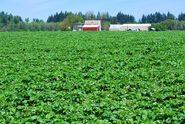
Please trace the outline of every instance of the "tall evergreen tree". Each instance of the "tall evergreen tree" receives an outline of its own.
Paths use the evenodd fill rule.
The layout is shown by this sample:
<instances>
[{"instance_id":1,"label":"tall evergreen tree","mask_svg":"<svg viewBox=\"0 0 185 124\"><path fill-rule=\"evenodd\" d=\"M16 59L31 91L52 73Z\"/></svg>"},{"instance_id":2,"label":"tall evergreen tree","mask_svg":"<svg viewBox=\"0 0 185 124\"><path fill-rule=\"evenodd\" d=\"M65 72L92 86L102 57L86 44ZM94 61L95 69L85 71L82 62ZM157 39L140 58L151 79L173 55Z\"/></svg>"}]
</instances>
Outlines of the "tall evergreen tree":
<instances>
[{"instance_id":1,"label":"tall evergreen tree","mask_svg":"<svg viewBox=\"0 0 185 124\"><path fill-rule=\"evenodd\" d=\"M143 14L141 21L143 23L147 23L147 17L144 15Z\"/></svg>"},{"instance_id":2,"label":"tall evergreen tree","mask_svg":"<svg viewBox=\"0 0 185 124\"><path fill-rule=\"evenodd\" d=\"M101 20L101 13L99 11L97 15L97 20Z\"/></svg>"},{"instance_id":3,"label":"tall evergreen tree","mask_svg":"<svg viewBox=\"0 0 185 124\"><path fill-rule=\"evenodd\" d=\"M110 21L110 16L108 12L106 13L107 21Z\"/></svg>"},{"instance_id":4,"label":"tall evergreen tree","mask_svg":"<svg viewBox=\"0 0 185 124\"><path fill-rule=\"evenodd\" d=\"M183 21L185 21L185 13L181 13L178 17L178 20Z\"/></svg>"},{"instance_id":5,"label":"tall evergreen tree","mask_svg":"<svg viewBox=\"0 0 185 124\"><path fill-rule=\"evenodd\" d=\"M166 18L166 19L170 19L174 20L175 18L175 17L172 13L168 12Z\"/></svg>"},{"instance_id":6,"label":"tall evergreen tree","mask_svg":"<svg viewBox=\"0 0 185 124\"><path fill-rule=\"evenodd\" d=\"M120 24L122 24L126 23L131 22L131 23L135 21L135 20L134 16L130 15L122 14L124 13L120 12L117 14L117 19Z\"/></svg>"}]
</instances>

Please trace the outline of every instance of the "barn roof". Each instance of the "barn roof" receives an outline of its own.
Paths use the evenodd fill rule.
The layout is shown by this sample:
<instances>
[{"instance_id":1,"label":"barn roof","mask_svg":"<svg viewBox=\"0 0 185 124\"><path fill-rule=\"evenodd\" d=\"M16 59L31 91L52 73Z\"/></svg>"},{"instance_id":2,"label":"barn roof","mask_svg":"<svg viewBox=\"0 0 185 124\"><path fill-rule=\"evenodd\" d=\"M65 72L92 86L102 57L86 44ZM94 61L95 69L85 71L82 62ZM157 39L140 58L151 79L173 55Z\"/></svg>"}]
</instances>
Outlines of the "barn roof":
<instances>
[{"instance_id":1,"label":"barn roof","mask_svg":"<svg viewBox=\"0 0 185 124\"><path fill-rule=\"evenodd\" d=\"M89 27L87 28L94 27L99 27L99 25L85 25L82 27Z\"/></svg>"},{"instance_id":2,"label":"barn roof","mask_svg":"<svg viewBox=\"0 0 185 124\"><path fill-rule=\"evenodd\" d=\"M99 20L86 20L85 23L85 25L101 25L101 21Z\"/></svg>"}]
</instances>

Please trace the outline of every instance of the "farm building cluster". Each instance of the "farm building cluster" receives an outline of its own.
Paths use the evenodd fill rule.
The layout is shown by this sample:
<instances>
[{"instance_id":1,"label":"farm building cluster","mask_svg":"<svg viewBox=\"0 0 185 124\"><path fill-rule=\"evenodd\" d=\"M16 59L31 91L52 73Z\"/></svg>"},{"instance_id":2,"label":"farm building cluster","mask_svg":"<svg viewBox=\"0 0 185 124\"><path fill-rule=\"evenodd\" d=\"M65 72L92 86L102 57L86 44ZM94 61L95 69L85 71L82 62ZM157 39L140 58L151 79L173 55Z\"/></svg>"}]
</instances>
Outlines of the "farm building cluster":
<instances>
[{"instance_id":1,"label":"farm building cluster","mask_svg":"<svg viewBox=\"0 0 185 124\"><path fill-rule=\"evenodd\" d=\"M149 31L149 26L150 28L151 24L111 24L109 28L109 31ZM101 31L101 21L99 20L86 20L84 25L75 25L74 27L74 31Z\"/></svg>"},{"instance_id":2,"label":"farm building cluster","mask_svg":"<svg viewBox=\"0 0 185 124\"><path fill-rule=\"evenodd\" d=\"M84 25L79 24L75 24L73 28L73 31L101 31L101 21L99 20L86 20Z\"/></svg>"}]
</instances>

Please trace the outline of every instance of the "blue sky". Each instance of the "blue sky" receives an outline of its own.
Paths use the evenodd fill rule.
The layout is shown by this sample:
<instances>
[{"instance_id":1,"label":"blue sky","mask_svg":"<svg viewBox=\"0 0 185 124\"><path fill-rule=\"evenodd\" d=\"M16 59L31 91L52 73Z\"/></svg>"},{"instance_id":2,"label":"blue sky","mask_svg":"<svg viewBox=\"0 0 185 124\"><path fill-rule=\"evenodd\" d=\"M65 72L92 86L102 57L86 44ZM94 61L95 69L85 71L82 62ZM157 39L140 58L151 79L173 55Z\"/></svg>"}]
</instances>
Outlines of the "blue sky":
<instances>
[{"instance_id":1,"label":"blue sky","mask_svg":"<svg viewBox=\"0 0 185 124\"><path fill-rule=\"evenodd\" d=\"M68 11L77 12L81 11L84 13L90 11L94 11L92 12L97 13L98 11L102 12L106 12L108 11L111 15L115 15L120 11L121 11L126 14L130 14L135 16L137 20L143 15L141 14L148 14L153 13L157 11L164 13L166 13L169 11L177 16L179 14L182 12L185 12L185 0L2 0L0 3L0 11L4 11L10 13L14 15L18 15L24 18L25 18L29 17L30 19L35 18L37 18L42 19L46 21L49 15L54 14L54 13L67 10Z\"/></svg>"}]
</instances>

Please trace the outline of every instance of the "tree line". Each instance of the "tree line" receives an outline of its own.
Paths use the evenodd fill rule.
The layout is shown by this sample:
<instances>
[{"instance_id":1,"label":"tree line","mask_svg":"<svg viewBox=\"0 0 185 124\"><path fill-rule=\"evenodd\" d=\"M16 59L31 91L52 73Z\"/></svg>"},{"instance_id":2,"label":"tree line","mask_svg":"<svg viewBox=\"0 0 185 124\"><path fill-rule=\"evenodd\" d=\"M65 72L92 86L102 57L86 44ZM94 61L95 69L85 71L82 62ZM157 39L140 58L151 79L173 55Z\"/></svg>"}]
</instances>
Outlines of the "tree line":
<instances>
[{"instance_id":1,"label":"tree line","mask_svg":"<svg viewBox=\"0 0 185 124\"><path fill-rule=\"evenodd\" d=\"M141 23L158 23L168 19L175 20L175 16L171 13L169 12L166 14L163 13L162 15L160 12L155 12L157 13L147 15L143 15L141 19L138 21Z\"/></svg>"},{"instance_id":2,"label":"tree line","mask_svg":"<svg viewBox=\"0 0 185 124\"><path fill-rule=\"evenodd\" d=\"M102 13L98 12L96 16L93 12L90 11L84 14L81 12L73 14L76 16L80 16L85 20L100 20L111 21L113 23L119 23L121 24L131 22L129 23L135 22L135 20L134 16L126 14L124 14L121 12L118 13L117 16L110 16L108 12L106 13ZM71 12L64 11L66 12L61 11L59 14L57 11L57 13L48 17L47 22L60 22L64 20Z\"/></svg>"},{"instance_id":3,"label":"tree line","mask_svg":"<svg viewBox=\"0 0 185 124\"><path fill-rule=\"evenodd\" d=\"M115 24L136 23L152 23L152 27L156 28L158 30L185 30L185 13L181 13L178 17L175 17L172 13L168 12L167 14L158 12L146 15L143 15L139 20L138 22L136 21L134 16L133 15L125 14L121 12L118 12L116 16L110 16L109 12L103 13L104 12L99 12L96 14L90 11L84 14L82 12L74 13L65 11L65 12L61 11L59 14L58 12L53 15L49 16L46 22L42 20L36 18L32 20L28 18L24 19L24 20L19 16L15 16L11 14L6 13L2 11L1 13L0 11L0 31L52 31L63 30L61 31L69 30L73 30L73 27L77 24L83 24L85 20L101 20L102 24L102 29L104 30L108 30L110 24Z\"/></svg>"}]
</instances>

